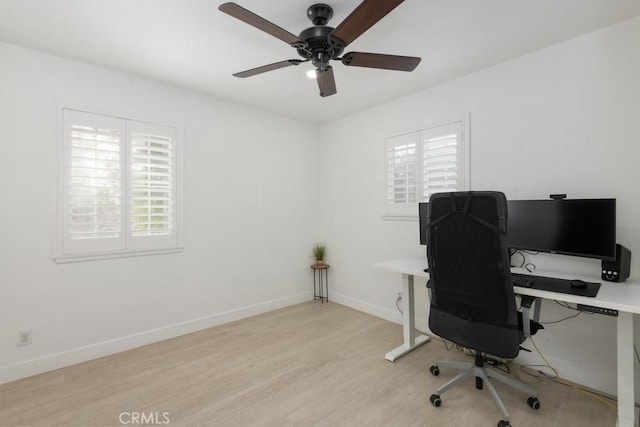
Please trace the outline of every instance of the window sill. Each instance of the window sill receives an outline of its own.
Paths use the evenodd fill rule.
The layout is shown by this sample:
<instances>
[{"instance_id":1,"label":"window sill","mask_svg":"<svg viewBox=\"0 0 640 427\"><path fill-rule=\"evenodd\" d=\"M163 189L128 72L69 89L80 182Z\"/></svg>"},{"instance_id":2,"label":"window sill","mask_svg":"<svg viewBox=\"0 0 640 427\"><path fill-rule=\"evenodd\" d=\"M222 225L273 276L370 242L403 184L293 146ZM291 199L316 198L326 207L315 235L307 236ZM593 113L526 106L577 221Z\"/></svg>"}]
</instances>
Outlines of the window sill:
<instances>
[{"instance_id":1,"label":"window sill","mask_svg":"<svg viewBox=\"0 0 640 427\"><path fill-rule=\"evenodd\" d=\"M82 262L101 260L136 257L167 254L183 252L184 248L183 246L179 247L154 250L127 251L104 253L95 253L83 255L68 255L54 256L53 259L56 264L62 264Z\"/></svg>"}]
</instances>

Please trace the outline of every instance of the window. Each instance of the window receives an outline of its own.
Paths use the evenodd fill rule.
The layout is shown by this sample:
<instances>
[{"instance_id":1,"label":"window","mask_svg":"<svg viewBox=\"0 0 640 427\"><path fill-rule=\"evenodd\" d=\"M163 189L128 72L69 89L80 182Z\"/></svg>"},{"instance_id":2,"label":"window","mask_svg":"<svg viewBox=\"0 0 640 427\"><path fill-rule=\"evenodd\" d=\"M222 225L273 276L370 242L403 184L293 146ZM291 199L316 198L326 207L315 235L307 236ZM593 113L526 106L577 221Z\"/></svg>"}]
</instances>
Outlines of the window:
<instances>
[{"instance_id":1,"label":"window","mask_svg":"<svg viewBox=\"0 0 640 427\"><path fill-rule=\"evenodd\" d=\"M469 188L469 169L467 157L468 147L468 132L465 128L465 124L468 120L461 119L432 126L419 131L392 137L386 139L386 218L417 218L418 212L417 203L428 200L432 193L462 190Z\"/></svg>"},{"instance_id":2,"label":"window","mask_svg":"<svg viewBox=\"0 0 640 427\"><path fill-rule=\"evenodd\" d=\"M179 249L181 245L179 221L180 209L177 180L179 165L178 128L73 110L63 109L63 139L60 172L60 190L58 198L58 222L54 239L54 258L59 262L172 251Z\"/></svg>"}]
</instances>

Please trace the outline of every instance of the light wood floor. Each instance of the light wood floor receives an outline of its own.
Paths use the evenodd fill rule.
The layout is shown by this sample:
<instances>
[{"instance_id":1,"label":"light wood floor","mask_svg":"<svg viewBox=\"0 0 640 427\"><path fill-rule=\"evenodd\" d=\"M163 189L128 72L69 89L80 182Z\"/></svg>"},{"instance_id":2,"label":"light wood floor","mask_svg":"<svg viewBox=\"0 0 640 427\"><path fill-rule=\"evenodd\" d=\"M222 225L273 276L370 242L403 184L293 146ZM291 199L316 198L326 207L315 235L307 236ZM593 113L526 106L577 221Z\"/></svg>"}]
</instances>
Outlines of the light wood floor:
<instances>
[{"instance_id":1,"label":"light wood floor","mask_svg":"<svg viewBox=\"0 0 640 427\"><path fill-rule=\"evenodd\" d=\"M173 426L495 426L500 416L487 391L476 391L472 380L446 393L441 408L433 408L428 398L437 387L457 373L443 370L438 378L431 376L427 370L435 360L464 360L469 358L456 350L447 352L443 343L432 340L392 364L384 359L384 353L402 343L402 326L333 303L321 304L316 301L287 308L0 386L0 426L122 426L122 421L132 426L130 413L143 413L153 421ZM538 392L542 408L537 412L526 406L526 396L495 384L510 413L512 426L598 426L615 426L616 413L611 407L566 386L520 374L521 379L531 383Z\"/></svg>"}]
</instances>

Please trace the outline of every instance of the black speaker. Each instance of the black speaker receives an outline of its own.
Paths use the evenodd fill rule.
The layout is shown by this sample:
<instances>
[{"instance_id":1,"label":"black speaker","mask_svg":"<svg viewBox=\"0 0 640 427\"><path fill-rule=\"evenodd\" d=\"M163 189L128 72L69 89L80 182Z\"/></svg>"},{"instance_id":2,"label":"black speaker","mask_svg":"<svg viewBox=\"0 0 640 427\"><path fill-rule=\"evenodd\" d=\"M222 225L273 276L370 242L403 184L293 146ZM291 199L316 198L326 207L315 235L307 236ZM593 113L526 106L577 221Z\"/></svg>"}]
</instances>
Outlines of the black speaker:
<instances>
[{"instance_id":1,"label":"black speaker","mask_svg":"<svg viewBox=\"0 0 640 427\"><path fill-rule=\"evenodd\" d=\"M630 271L631 251L627 248L619 244L616 244L616 259L613 261L602 260L602 280L616 282L620 282L624 281L629 277Z\"/></svg>"}]
</instances>

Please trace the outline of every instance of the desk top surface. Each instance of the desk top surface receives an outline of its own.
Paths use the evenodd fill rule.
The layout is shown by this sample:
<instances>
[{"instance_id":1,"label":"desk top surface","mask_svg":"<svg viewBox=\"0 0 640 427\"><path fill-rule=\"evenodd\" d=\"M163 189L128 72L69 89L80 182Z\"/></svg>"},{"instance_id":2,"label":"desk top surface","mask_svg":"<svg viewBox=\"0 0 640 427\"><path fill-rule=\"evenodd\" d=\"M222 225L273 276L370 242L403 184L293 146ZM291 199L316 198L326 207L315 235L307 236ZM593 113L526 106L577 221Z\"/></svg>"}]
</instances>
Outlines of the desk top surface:
<instances>
[{"instance_id":1,"label":"desk top surface","mask_svg":"<svg viewBox=\"0 0 640 427\"><path fill-rule=\"evenodd\" d=\"M627 281L619 283L602 281L598 278L578 274L574 275L549 271L536 270L534 274L538 276L552 277L571 280L576 279L601 282L601 286L597 296L594 298L514 286L514 291L519 294L543 298L606 308L633 313L640 314L640 283L633 281ZM427 266L427 258L405 258L381 262L372 265L376 268L393 272L427 278L430 276L424 270ZM512 272L531 274L527 270L520 268L512 268Z\"/></svg>"}]
</instances>

